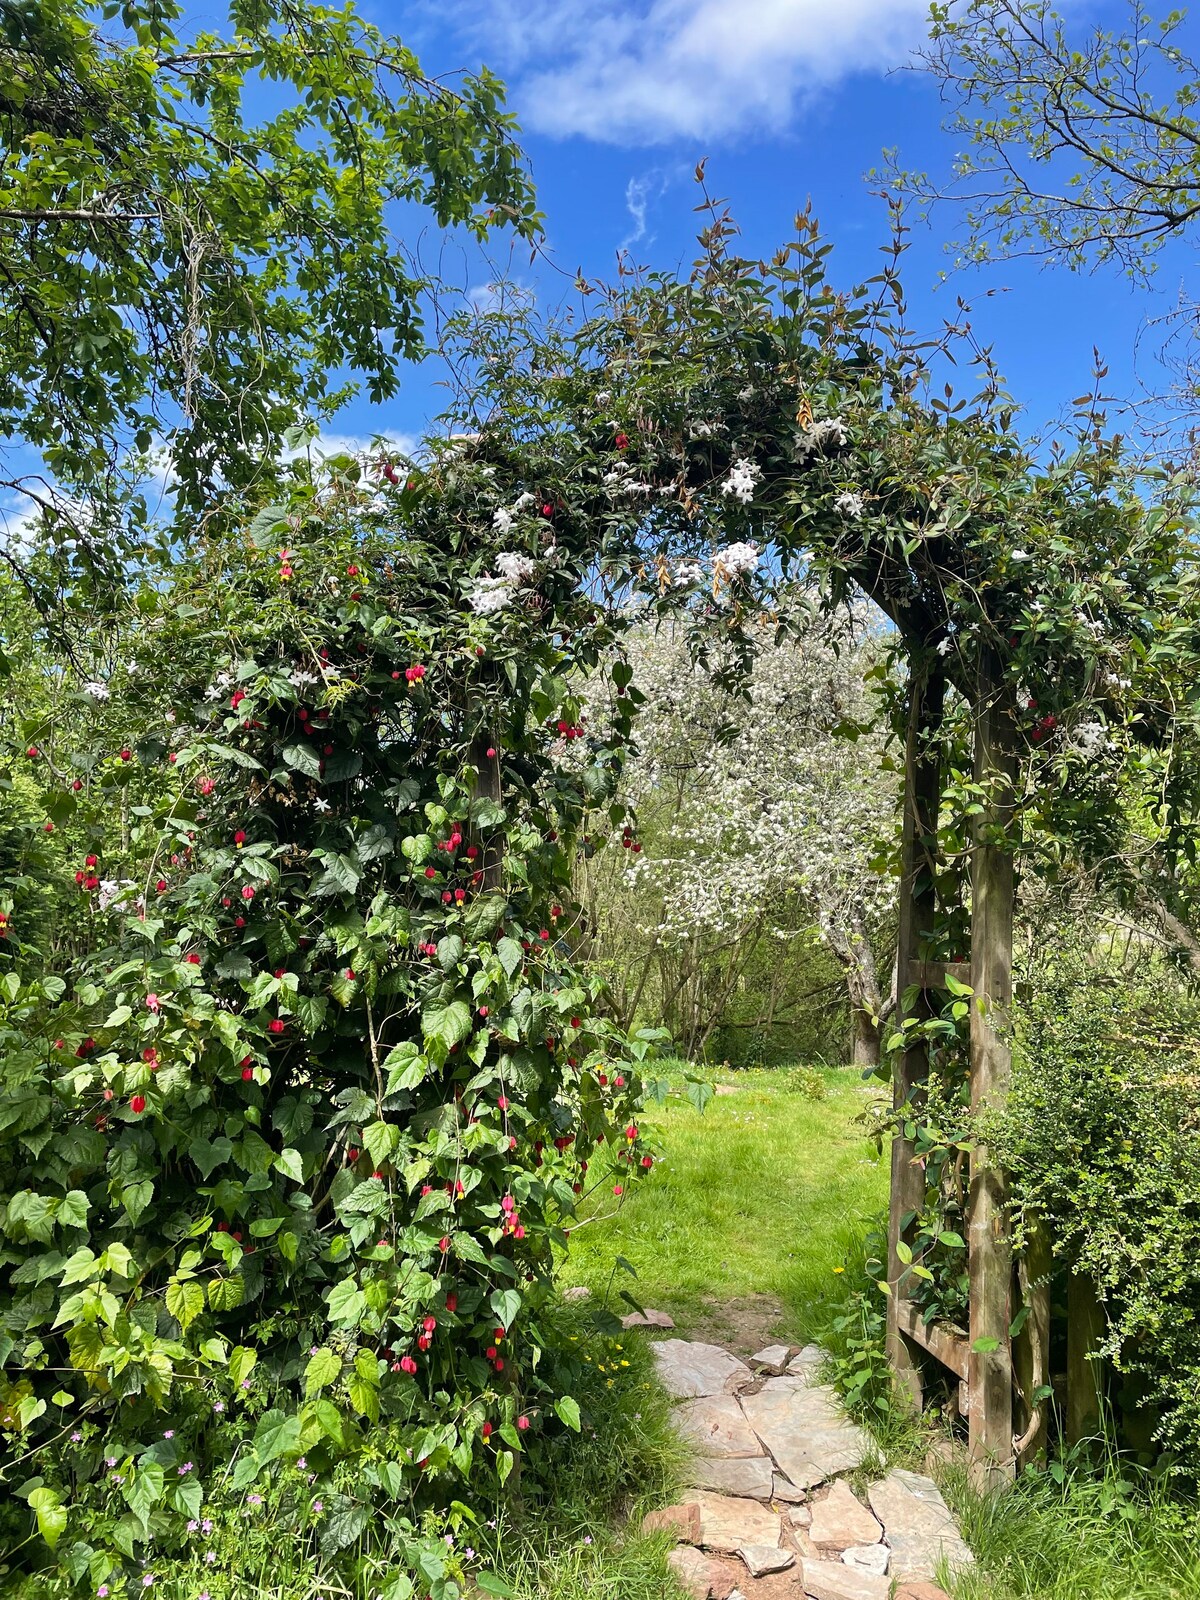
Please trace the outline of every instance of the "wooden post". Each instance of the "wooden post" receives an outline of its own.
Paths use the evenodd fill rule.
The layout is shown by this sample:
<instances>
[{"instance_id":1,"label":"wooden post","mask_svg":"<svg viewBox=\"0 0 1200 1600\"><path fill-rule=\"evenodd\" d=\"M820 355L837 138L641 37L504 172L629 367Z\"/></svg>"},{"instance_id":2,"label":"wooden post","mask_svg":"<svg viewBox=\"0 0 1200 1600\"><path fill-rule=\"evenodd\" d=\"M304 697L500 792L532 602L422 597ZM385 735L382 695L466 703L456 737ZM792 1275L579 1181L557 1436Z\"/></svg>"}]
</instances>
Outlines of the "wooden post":
<instances>
[{"instance_id":1,"label":"wooden post","mask_svg":"<svg viewBox=\"0 0 1200 1600\"><path fill-rule=\"evenodd\" d=\"M982 661L975 709L975 778L985 791L984 809L975 822L972 861L972 1003L970 1033L971 1106L974 1112L1001 1107L1007 1098L1011 1069L1011 1052L1003 1031L1012 996L1012 939L1014 908L1014 870L1010 841L1005 837L1012 813L1016 769L1014 725L1002 691L998 662L990 654ZM1006 1175L993 1163L985 1145L977 1144L972 1154L968 1204L970 1375L969 1444L973 1475L980 1488L997 1488L1014 1477L1013 1380L1010 1329L1012 1318L1012 1265L1006 1205Z\"/></svg>"},{"instance_id":2,"label":"wooden post","mask_svg":"<svg viewBox=\"0 0 1200 1600\"><path fill-rule=\"evenodd\" d=\"M1042 1220L1034 1218L1027 1225L1025 1251L1018 1268L1018 1282L1024 1321L1014 1345L1014 1362L1016 1379L1017 1427L1022 1431L1015 1447L1018 1468L1042 1459L1047 1453L1049 1419L1049 1397L1033 1398L1049 1385L1050 1289L1053 1260L1049 1234Z\"/></svg>"},{"instance_id":3,"label":"wooden post","mask_svg":"<svg viewBox=\"0 0 1200 1600\"><path fill-rule=\"evenodd\" d=\"M1102 1410L1102 1365L1094 1356L1105 1331L1105 1317L1092 1280L1072 1272L1068 1282L1068 1320L1066 1422L1067 1442L1072 1445L1097 1436L1101 1432Z\"/></svg>"},{"instance_id":4,"label":"wooden post","mask_svg":"<svg viewBox=\"0 0 1200 1600\"><path fill-rule=\"evenodd\" d=\"M911 966L926 954L924 946L936 909L933 872L937 857L937 833L940 792L939 732L942 719L945 685L943 674L935 671L926 679L910 682L903 799L902 863L897 938L897 1022L904 1023L904 990L909 987ZM888 1242L888 1282L890 1287L886 1345L898 1386L919 1410L922 1400L922 1384L915 1351L902 1330L910 1284L897 1251L925 1197L924 1173L913 1165L913 1145L898 1128L892 1139ZM928 1052L923 1042L895 1056L893 1071L893 1104L897 1109L918 1098L928 1074ZM920 991L908 1015L924 1018L931 1014L928 995Z\"/></svg>"}]
</instances>

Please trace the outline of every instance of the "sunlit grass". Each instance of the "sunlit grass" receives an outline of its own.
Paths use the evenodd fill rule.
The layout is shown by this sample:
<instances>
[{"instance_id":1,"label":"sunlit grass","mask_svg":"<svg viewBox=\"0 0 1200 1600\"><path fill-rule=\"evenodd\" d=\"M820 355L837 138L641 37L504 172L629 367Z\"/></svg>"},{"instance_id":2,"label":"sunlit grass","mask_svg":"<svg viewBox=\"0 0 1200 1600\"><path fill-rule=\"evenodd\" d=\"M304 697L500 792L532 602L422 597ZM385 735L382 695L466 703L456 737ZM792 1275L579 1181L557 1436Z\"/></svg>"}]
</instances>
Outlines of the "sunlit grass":
<instances>
[{"instance_id":1,"label":"sunlit grass","mask_svg":"<svg viewBox=\"0 0 1200 1600\"><path fill-rule=\"evenodd\" d=\"M735 1092L716 1096L700 1114L678 1093L642 1118L643 1127L659 1129L665 1149L649 1178L616 1202L606 1182L594 1204L595 1218L576 1230L562 1279L604 1295L618 1255L637 1268L637 1283L618 1273L614 1287L627 1286L644 1303L669 1312L683 1330L710 1322L713 1305L759 1295L778 1301L782 1311L773 1330L778 1337L802 1341L815 1335L837 1286L836 1271L853 1242L886 1201L887 1175L854 1120L876 1093L853 1071L824 1071L825 1097L816 1101L797 1090L791 1072L778 1070L720 1074Z\"/></svg>"}]
</instances>

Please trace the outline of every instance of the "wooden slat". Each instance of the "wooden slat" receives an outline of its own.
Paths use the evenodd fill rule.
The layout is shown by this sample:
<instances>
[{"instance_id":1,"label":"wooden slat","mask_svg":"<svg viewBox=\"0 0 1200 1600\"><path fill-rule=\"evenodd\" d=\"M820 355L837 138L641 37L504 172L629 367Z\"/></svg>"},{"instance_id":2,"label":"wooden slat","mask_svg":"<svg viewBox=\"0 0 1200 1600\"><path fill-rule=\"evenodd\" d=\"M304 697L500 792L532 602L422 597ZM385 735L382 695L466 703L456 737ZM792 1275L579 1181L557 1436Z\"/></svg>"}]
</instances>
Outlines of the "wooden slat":
<instances>
[{"instance_id":1,"label":"wooden slat","mask_svg":"<svg viewBox=\"0 0 1200 1600\"><path fill-rule=\"evenodd\" d=\"M947 1321L937 1320L927 1324L923 1321L920 1311L911 1301L904 1301L897 1314L898 1324L905 1335L926 1350L964 1382L969 1378L970 1342L967 1332Z\"/></svg>"},{"instance_id":2,"label":"wooden slat","mask_svg":"<svg viewBox=\"0 0 1200 1600\"><path fill-rule=\"evenodd\" d=\"M1004 1021L1012 999L1012 950L1014 907L1014 875L1011 845L1005 835L1011 822L1016 768L1014 726L1004 696L1003 677L993 653L984 652L975 704L975 779L986 791L985 807L975 819L971 873L972 911L972 986L980 1002L970 1008L970 1084L972 1112L977 1114L1002 1111L1009 1091L1011 1053ZM969 1443L973 1479L983 1491L1000 1487L1015 1478L1012 1355L1009 1329L1012 1321L1012 1262L1009 1234L1006 1176L982 1140L972 1149L968 1203L968 1257L971 1349Z\"/></svg>"},{"instance_id":3,"label":"wooden slat","mask_svg":"<svg viewBox=\"0 0 1200 1600\"><path fill-rule=\"evenodd\" d=\"M934 962L911 960L908 964L908 983L924 990L946 989L947 974L966 986L971 984L971 964L967 962Z\"/></svg>"},{"instance_id":4,"label":"wooden slat","mask_svg":"<svg viewBox=\"0 0 1200 1600\"><path fill-rule=\"evenodd\" d=\"M898 913L897 966L902 975L922 953L922 947L934 920L936 908L933 874L940 795L940 750L935 738L943 718L945 679L936 667L926 680L916 679L910 684L903 798L902 863ZM914 1148L898 1128L892 1139L888 1245L888 1280L890 1287L886 1345L898 1388L918 1410L922 1403L921 1373L915 1357L896 1320L908 1297L909 1279L906 1265L899 1258L898 1244L912 1229L911 1219L922 1207L925 1194L925 1174L913 1160ZM908 1049L897 1053L893 1065L893 1105L898 1108L921 1097L929 1068L926 1043L916 1040ZM929 997L918 993L911 1015L924 1019L933 1014ZM904 1021L903 995L896 1020Z\"/></svg>"}]
</instances>

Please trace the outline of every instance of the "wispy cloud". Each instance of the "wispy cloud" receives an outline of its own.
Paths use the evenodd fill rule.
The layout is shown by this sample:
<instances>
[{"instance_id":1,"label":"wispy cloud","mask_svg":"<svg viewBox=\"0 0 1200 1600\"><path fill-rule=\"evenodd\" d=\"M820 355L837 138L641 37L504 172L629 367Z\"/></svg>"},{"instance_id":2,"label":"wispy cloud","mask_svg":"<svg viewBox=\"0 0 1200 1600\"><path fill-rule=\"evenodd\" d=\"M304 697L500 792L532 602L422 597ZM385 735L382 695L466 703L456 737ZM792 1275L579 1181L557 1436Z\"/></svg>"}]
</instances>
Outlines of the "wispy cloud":
<instances>
[{"instance_id":1,"label":"wispy cloud","mask_svg":"<svg viewBox=\"0 0 1200 1600\"><path fill-rule=\"evenodd\" d=\"M498 0L481 7L473 0L450 0L449 14L512 80L515 101L524 125L552 135L580 135L611 143L648 143L758 131L779 132L812 95L857 71L875 72L903 61L922 35L928 0L655 0L635 5L632 0Z\"/></svg>"},{"instance_id":2,"label":"wispy cloud","mask_svg":"<svg viewBox=\"0 0 1200 1600\"><path fill-rule=\"evenodd\" d=\"M686 170L682 166L676 169L652 168L640 176L631 177L627 183L625 196L627 209L634 225L631 231L622 242L620 247L623 251L647 239L648 229L648 210L652 204L663 196L670 184Z\"/></svg>"}]
</instances>

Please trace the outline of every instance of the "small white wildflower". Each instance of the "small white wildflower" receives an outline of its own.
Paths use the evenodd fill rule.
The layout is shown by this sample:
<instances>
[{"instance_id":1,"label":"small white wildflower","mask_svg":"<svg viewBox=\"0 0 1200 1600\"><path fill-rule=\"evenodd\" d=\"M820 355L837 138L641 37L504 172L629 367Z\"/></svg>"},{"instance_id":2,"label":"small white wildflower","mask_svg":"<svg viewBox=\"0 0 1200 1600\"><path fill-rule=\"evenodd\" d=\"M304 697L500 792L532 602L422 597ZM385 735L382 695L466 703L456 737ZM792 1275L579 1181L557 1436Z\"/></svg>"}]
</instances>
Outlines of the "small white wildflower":
<instances>
[{"instance_id":1,"label":"small white wildflower","mask_svg":"<svg viewBox=\"0 0 1200 1600\"><path fill-rule=\"evenodd\" d=\"M952 647L952 640L948 637L944 637L937 645L937 653L943 657L947 655Z\"/></svg>"},{"instance_id":2,"label":"small white wildflower","mask_svg":"<svg viewBox=\"0 0 1200 1600\"><path fill-rule=\"evenodd\" d=\"M83 692L96 702L104 702L110 698L111 692L107 684L98 680L91 680L84 685Z\"/></svg>"},{"instance_id":3,"label":"small white wildflower","mask_svg":"<svg viewBox=\"0 0 1200 1600\"><path fill-rule=\"evenodd\" d=\"M670 578L672 588L685 588L694 586L703 582L705 577L704 567L699 560L689 558L679 562Z\"/></svg>"},{"instance_id":4,"label":"small white wildflower","mask_svg":"<svg viewBox=\"0 0 1200 1600\"><path fill-rule=\"evenodd\" d=\"M518 552L502 552L495 558L495 565L502 579L511 586L516 587L527 584L532 580L536 569L536 564L530 557Z\"/></svg>"},{"instance_id":5,"label":"small white wildflower","mask_svg":"<svg viewBox=\"0 0 1200 1600\"><path fill-rule=\"evenodd\" d=\"M814 420L797 437L797 458L802 461L818 455L827 454L844 447L847 441L846 427L838 418Z\"/></svg>"},{"instance_id":6,"label":"small white wildflower","mask_svg":"<svg viewBox=\"0 0 1200 1600\"><path fill-rule=\"evenodd\" d=\"M744 504L749 504L752 499L755 486L761 477L761 471L753 461L747 458L743 458L734 462L728 478L721 488L724 495L733 495Z\"/></svg>"},{"instance_id":7,"label":"small white wildflower","mask_svg":"<svg viewBox=\"0 0 1200 1600\"><path fill-rule=\"evenodd\" d=\"M514 520L513 513L504 507L498 507L493 514L493 529L502 535L506 535L512 527Z\"/></svg>"},{"instance_id":8,"label":"small white wildflower","mask_svg":"<svg viewBox=\"0 0 1200 1600\"><path fill-rule=\"evenodd\" d=\"M845 491L834 501L834 509L847 520L854 521L860 520L864 513L865 503L862 495L854 491Z\"/></svg>"},{"instance_id":9,"label":"small white wildflower","mask_svg":"<svg viewBox=\"0 0 1200 1600\"><path fill-rule=\"evenodd\" d=\"M534 495L530 491L526 491L519 495L512 508L513 513L519 513L527 507L536 503Z\"/></svg>"},{"instance_id":10,"label":"small white wildflower","mask_svg":"<svg viewBox=\"0 0 1200 1600\"><path fill-rule=\"evenodd\" d=\"M314 810L322 814L329 812L330 808L329 802L321 797L314 799L313 806Z\"/></svg>"},{"instance_id":11,"label":"small white wildflower","mask_svg":"<svg viewBox=\"0 0 1200 1600\"><path fill-rule=\"evenodd\" d=\"M1015 562L1025 562L1031 560L1032 556L1027 552L1023 550L1015 550L1011 552L1011 560Z\"/></svg>"}]
</instances>

